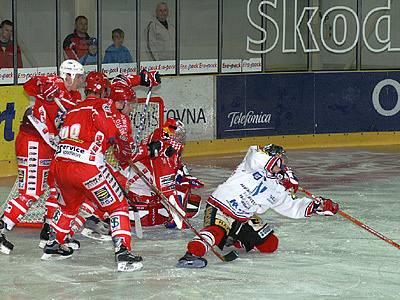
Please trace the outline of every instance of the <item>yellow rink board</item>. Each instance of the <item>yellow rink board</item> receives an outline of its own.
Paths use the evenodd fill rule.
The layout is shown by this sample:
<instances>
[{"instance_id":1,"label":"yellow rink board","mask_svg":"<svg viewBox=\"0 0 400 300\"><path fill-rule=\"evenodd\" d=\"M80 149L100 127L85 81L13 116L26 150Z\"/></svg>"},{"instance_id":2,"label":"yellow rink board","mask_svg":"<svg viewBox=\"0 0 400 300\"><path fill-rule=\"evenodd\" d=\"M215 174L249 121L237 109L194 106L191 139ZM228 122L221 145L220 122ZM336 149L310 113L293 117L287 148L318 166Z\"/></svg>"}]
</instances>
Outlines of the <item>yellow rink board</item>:
<instances>
[{"instance_id":1,"label":"yellow rink board","mask_svg":"<svg viewBox=\"0 0 400 300\"><path fill-rule=\"evenodd\" d=\"M400 132L370 132L366 133L327 134L311 135L300 135L278 136L252 137L248 138L232 139L211 140L205 141L188 142L185 147L184 153L184 157L190 157L221 154L231 154L246 151L249 146L254 145L265 145L270 143L274 143L283 146L287 149L316 148L369 146L390 145L400 145ZM16 161L0 161L0 176L9 176L16 175L17 171Z\"/></svg>"}]
</instances>

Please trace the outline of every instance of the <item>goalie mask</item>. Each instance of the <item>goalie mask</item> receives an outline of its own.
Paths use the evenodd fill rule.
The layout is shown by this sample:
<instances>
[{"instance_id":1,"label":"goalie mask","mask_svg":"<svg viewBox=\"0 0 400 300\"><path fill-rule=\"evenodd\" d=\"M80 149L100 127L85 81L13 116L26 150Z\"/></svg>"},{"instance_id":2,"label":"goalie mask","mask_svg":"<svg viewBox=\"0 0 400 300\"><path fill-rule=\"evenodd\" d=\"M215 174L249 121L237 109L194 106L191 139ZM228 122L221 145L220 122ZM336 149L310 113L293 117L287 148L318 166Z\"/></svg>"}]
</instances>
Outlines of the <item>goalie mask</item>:
<instances>
[{"instance_id":1,"label":"goalie mask","mask_svg":"<svg viewBox=\"0 0 400 300\"><path fill-rule=\"evenodd\" d=\"M186 135L186 131L183 122L180 121L172 118L168 118L164 124L163 127L163 131L167 133L171 139L183 144L185 143Z\"/></svg>"}]
</instances>

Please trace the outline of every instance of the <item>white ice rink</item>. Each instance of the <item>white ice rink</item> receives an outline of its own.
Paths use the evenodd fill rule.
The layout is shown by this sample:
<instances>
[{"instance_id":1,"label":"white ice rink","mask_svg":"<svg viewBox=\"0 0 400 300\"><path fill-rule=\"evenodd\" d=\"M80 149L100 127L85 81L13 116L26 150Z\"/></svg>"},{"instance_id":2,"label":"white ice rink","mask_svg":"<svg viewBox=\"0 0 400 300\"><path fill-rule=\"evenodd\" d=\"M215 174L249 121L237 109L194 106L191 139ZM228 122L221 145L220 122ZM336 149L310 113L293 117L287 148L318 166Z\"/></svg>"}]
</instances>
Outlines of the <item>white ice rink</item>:
<instances>
[{"instance_id":1,"label":"white ice rink","mask_svg":"<svg viewBox=\"0 0 400 300\"><path fill-rule=\"evenodd\" d=\"M78 236L82 247L71 259L58 262L40 262L42 250L37 247L39 233L37 229L18 228L7 236L15 245L12 255L0 255L0 299L208 299L400 299L400 251L338 215L333 217L313 217L308 220L292 220L269 211L262 217L275 226L275 231L280 241L278 251L271 255L239 251L239 259L229 263L223 263L210 253L206 256L209 264L205 269L179 269L175 267L176 260L184 254L186 244L194 235L189 231L170 230L160 227L144 228L144 240L134 239L134 249L144 257L144 270L132 273L116 273L112 243L100 243ZM400 244L400 147L357 148L314 150L288 150L289 165L293 166L303 186L316 194L331 198L341 204L341 209ZM207 157L187 160L193 173L207 184L200 192L204 201L216 185L224 181L241 159L242 154L215 158ZM2 186L0 190L0 195L3 200L11 187ZM202 214L192 222L197 229L201 228Z\"/></svg>"}]
</instances>

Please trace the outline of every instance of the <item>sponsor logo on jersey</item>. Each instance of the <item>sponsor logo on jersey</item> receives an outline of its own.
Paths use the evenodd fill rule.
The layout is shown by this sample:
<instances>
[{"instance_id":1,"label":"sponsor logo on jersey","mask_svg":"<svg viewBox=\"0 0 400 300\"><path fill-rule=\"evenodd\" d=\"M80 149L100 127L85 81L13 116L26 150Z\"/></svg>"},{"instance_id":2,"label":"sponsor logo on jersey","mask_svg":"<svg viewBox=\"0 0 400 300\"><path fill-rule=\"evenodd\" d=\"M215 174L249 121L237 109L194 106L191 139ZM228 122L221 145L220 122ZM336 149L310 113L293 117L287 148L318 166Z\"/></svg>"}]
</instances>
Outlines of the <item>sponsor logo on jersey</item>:
<instances>
[{"instance_id":1,"label":"sponsor logo on jersey","mask_svg":"<svg viewBox=\"0 0 400 300\"><path fill-rule=\"evenodd\" d=\"M99 174L91 178L83 183L84 185L87 189L91 189L93 188L103 181L104 181L103 177L101 173L99 173Z\"/></svg>"},{"instance_id":2,"label":"sponsor logo on jersey","mask_svg":"<svg viewBox=\"0 0 400 300\"><path fill-rule=\"evenodd\" d=\"M23 169L18 169L18 187L21 191L21 189L25 189L25 170Z\"/></svg>"},{"instance_id":3,"label":"sponsor logo on jersey","mask_svg":"<svg viewBox=\"0 0 400 300\"><path fill-rule=\"evenodd\" d=\"M166 187L174 184L174 174L168 174L170 175L161 176L160 179L160 183L161 187Z\"/></svg>"},{"instance_id":4,"label":"sponsor logo on jersey","mask_svg":"<svg viewBox=\"0 0 400 300\"><path fill-rule=\"evenodd\" d=\"M72 145L64 144L59 144L57 149L56 154L70 155L73 156L78 157L78 158L85 154L85 152L86 150L80 147Z\"/></svg>"},{"instance_id":5,"label":"sponsor logo on jersey","mask_svg":"<svg viewBox=\"0 0 400 300\"><path fill-rule=\"evenodd\" d=\"M40 159L39 162L39 166L50 166L52 160L50 159Z\"/></svg>"},{"instance_id":6,"label":"sponsor logo on jersey","mask_svg":"<svg viewBox=\"0 0 400 300\"><path fill-rule=\"evenodd\" d=\"M17 162L19 166L26 166L28 165L28 161L27 157L17 157Z\"/></svg>"},{"instance_id":7,"label":"sponsor logo on jersey","mask_svg":"<svg viewBox=\"0 0 400 300\"><path fill-rule=\"evenodd\" d=\"M253 178L256 180L258 180L262 178L263 177L259 172L255 172L254 174L253 172Z\"/></svg>"},{"instance_id":8,"label":"sponsor logo on jersey","mask_svg":"<svg viewBox=\"0 0 400 300\"><path fill-rule=\"evenodd\" d=\"M102 207L108 206L109 205L115 201L115 200L112 196L111 192L107 186L105 185L103 185L103 186L96 190L92 192Z\"/></svg>"}]
</instances>

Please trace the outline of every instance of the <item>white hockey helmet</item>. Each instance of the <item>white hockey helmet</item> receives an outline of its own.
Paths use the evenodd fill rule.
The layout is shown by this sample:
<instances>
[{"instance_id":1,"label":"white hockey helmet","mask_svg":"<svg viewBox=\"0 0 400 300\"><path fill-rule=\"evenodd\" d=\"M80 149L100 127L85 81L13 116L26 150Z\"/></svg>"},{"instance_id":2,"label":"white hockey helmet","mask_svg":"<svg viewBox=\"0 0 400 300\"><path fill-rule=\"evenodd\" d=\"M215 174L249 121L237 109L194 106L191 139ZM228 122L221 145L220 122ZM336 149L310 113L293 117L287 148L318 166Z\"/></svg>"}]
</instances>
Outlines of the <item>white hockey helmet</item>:
<instances>
[{"instance_id":1,"label":"white hockey helmet","mask_svg":"<svg viewBox=\"0 0 400 300\"><path fill-rule=\"evenodd\" d=\"M68 59L61 63L59 70L61 78L66 79L67 74L71 74L70 75L73 80L77 74L79 74L83 75L85 71L84 70L83 66L77 61L72 59Z\"/></svg>"}]
</instances>

